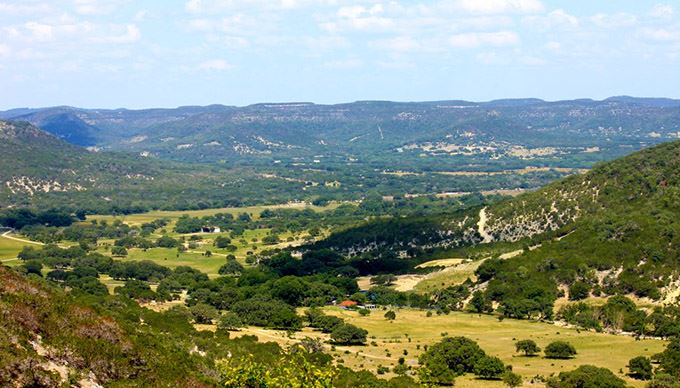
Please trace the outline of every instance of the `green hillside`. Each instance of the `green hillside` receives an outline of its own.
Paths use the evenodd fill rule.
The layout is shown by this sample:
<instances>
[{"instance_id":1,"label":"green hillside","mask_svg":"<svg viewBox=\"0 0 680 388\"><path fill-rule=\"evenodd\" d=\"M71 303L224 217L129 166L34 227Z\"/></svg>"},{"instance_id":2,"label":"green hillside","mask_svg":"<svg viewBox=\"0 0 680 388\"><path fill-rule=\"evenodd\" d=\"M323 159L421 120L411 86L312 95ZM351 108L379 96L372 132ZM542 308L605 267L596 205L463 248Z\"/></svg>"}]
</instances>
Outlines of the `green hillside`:
<instances>
[{"instance_id":1,"label":"green hillside","mask_svg":"<svg viewBox=\"0 0 680 388\"><path fill-rule=\"evenodd\" d=\"M350 260L368 273L387 272L405 273L413 270L413 265L436 257L464 257L480 259L519 249L513 257L505 260L492 258L483 262L476 271L477 283L467 285L470 291L480 291L488 301L498 302L498 311L510 317L554 319L554 303L559 297L572 300L623 295L637 300L639 304L675 303L680 285L680 223L680 142L671 142L641 151L619 160L599 165L588 173L569 177L532 192L482 208L475 208L454 213L417 219L403 218L375 221L333 234L327 239L305 248L313 251L328 248L344 253Z\"/></svg>"},{"instance_id":2,"label":"green hillside","mask_svg":"<svg viewBox=\"0 0 680 388\"><path fill-rule=\"evenodd\" d=\"M94 152L67 143L27 123L0 121L0 206L26 206L47 208L54 207L84 210L91 212L138 212L150 209L187 209L214 208L246 204L279 203L300 197L299 193L303 184L281 180L263 180L254 172L248 169L174 163L122 153Z\"/></svg>"}]
</instances>

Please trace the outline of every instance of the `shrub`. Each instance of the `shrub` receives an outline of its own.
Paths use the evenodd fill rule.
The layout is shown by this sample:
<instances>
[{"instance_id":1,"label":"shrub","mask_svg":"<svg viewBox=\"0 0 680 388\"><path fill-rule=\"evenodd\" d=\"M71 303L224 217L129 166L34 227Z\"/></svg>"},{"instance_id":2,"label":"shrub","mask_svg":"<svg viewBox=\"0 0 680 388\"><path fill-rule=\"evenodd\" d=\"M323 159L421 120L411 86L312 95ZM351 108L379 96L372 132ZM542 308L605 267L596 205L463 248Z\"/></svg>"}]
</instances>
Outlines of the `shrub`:
<instances>
[{"instance_id":1,"label":"shrub","mask_svg":"<svg viewBox=\"0 0 680 388\"><path fill-rule=\"evenodd\" d=\"M650 359L641 355L630 360L627 366L632 377L643 380L647 380L651 379L652 375L652 365Z\"/></svg>"},{"instance_id":2,"label":"shrub","mask_svg":"<svg viewBox=\"0 0 680 388\"><path fill-rule=\"evenodd\" d=\"M528 339L526 340L520 340L515 343L515 347L517 352L524 352L526 356L531 356L541 351L541 350L533 340Z\"/></svg>"},{"instance_id":3,"label":"shrub","mask_svg":"<svg viewBox=\"0 0 680 388\"><path fill-rule=\"evenodd\" d=\"M350 324L344 323L339 325L334 328L331 334L331 338L335 343L340 344L352 345L365 343L368 332L366 330Z\"/></svg>"},{"instance_id":4,"label":"shrub","mask_svg":"<svg viewBox=\"0 0 680 388\"><path fill-rule=\"evenodd\" d=\"M479 359L474 367L474 373L478 376L483 379L499 379L506 369L503 363L499 358L486 356Z\"/></svg>"},{"instance_id":5,"label":"shrub","mask_svg":"<svg viewBox=\"0 0 680 388\"><path fill-rule=\"evenodd\" d=\"M556 341L549 344L545 349L545 355L547 358L558 359L567 359L571 358L577 354L576 350L570 343L562 341Z\"/></svg>"},{"instance_id":6,"label":"shrub","mask_svg":"<svg viewBox=\"0 0 680 388\"><path fill-rule=\"evenodd\" d=\"M610 370L589 365L583 365L572 371L568 372L562 372L556 377L549 379L546 385L549 388L567 388L586 387L609 388L622 388L626 387L625 382L612 373Z\"/></svg>"},{"instance_id":7,"label":"shrub","mask_svg":"<svg viewBox=\"0 0 680 388\"><path fill-rule=\"evenodd\" d=\"M189 308L196 323L203 324L210 324L213 320L217 318L218 314L216 309L212 306L203 303L199 303Z\"/></svg>"}]
</instances>

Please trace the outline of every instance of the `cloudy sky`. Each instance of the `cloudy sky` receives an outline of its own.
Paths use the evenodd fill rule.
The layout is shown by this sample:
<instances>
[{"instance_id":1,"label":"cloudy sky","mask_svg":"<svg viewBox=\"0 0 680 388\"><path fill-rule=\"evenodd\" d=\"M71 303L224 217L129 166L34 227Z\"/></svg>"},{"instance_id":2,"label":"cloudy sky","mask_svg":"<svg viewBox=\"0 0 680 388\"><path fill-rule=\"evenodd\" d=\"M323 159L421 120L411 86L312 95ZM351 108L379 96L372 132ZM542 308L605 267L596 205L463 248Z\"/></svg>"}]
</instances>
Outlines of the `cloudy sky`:
<instances>
[{"instance_id":1,"label":"cloudy sky","mask_svg":"<svg viewBox=\"0 0 680 388\"><path fill-rule=\"evenodd\" d=\"M452 99L483 100L514 97L537 97L551 100L581 97L598 98L619 95L680 97L680 0L660 2L643 0L384 0L94 0L14 1L0 0L0 109L60 105L109 108L220 104L243 105L258 102L308 101L326 103L371 99L410 101Z\"/></svg>"}]
</instances>

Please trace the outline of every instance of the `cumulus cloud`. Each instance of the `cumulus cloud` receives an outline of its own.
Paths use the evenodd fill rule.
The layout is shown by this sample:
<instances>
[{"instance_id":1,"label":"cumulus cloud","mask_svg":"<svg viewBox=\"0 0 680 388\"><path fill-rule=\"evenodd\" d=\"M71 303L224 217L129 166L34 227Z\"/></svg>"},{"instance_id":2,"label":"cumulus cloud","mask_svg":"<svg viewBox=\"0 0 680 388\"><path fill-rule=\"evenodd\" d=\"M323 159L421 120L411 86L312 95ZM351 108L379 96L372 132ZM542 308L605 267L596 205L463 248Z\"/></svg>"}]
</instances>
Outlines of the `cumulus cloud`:
<instances>
[{"instance_id":1,"label":"cumulus cloud","mask_svg":"<svg viewBox=\"0 0 680 388\"><path fill-rule=\"evenodd\" d=\"M140 40L141 36L140 28L133 24L129 24L124 26L112 26L114 31L109 35L100 36L92 38L92 42L98 42L118 44L128 44L136 42Z\"/></svg>"},{"instance_id":2,"label":"cumulus cloud","mask_svg":"<svg viewBox=\"0 0 680 388\"><path fill-rule=\"evenodd\" d=\"M520 41L518 34L512 31L501 31L497 32L480 32L456 34L449 38L449 44L454 47L459 48L475 48L485 46L496 46L494 47L510 46L518 44Z\"/></svg>"},{"instance_id":3,"label":"cumulus cloud","mask_svg":"<svg viewBox=\"0 0 680 388\"><path fill-rule=\"evenodd\" d=\"M548 30L559 29L564 30L575 29L580 26L580 22L578 18L562 9L556 9L545 15L537 15L525 17L522 22L527 26L541 30Z\"/></svg>"},{"instance_id":4,"label":"cumulus cloud","mask_svg":"<svg viewBox=\"0 0 680 388\"><path fill-rule=\"evenodd\" d=\"M650 40L660 42L673 42L680 41L680 29L656 28L643 28L640 32L643 37Z\"/></svg>"},{"instance_id":5,"label":"cumulus cloud","mask_svg":"<svg viewBox=\"0 0 680 388\"><path fill-rule=\"evenodd\" d=\"M323 67L330 69L336 69L345 70L358 68L363 66L363 61L359 59L355 58L350 58L346 59L335 60L324 62Z\"/></svg>"},{"instance_id":6,"label":"cumulus cloud","mask_svg":"<svg viewBox=\"0 0 680 388\"><path fill-rule=\"evenodd\" d=\"M631 14L625 13L607 14L599 13L589 18L596 26L604 28L617 28L634 26L639 22L636 16Z\"/></svg>"},{"instance_id":7,"label":"cumulus cloud","mask_svg":"<svg viewBox=\"0 0 680 388\"><path fill-rule=\"evenodd\" d=\"M667 4L657 4L650 10L649 15L654 18L663 19L671 19L674 15L674 9L671 5Z\"/></svg>"},{"instance_id":8,"label":"cumulus cloud","mask_svg":"<svg viewBox=\"0 0 680 388\"><path fill-rule=\"evenodd\" d=\"M472 13L492 14L513 13L535 13L542 12L544 9L542 2L538 0L458 0L453 4L462 10Z\"/></svg>"},{"instance_id":9,"label":"cumulus cloud","mask_svg":"<svg viewBox=\"0 0 680 388\"><path fill-rule=\"evenodd\" d=\"M233 65L222 59L212 59L199 63L196 68L202 71L225 71L233 68Z\"/></svg>"}]
</instances>

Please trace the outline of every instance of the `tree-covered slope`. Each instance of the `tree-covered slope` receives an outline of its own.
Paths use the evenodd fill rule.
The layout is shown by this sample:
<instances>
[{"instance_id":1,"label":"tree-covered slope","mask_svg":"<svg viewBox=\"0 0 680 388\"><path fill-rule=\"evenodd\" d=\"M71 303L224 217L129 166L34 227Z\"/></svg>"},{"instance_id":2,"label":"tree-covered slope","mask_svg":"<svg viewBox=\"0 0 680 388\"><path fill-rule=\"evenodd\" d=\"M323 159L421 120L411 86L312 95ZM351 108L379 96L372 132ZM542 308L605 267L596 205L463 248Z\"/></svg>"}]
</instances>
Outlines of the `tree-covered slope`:
<instances>
[{"instance_id":1,"label":"tree-covered slope","mask_svg":"<svg viewBox=\"0 0 680 388\"><path fill-rule=\"evenodd\" d=\"M249 202L285 202L303 185L281 180L260 180L253 171L216 166L194 165L166 162L123 153L91 152L63 141L25 122L0 122L0 206L30 206L74 208L95 211L140 211L151 208L181 209L207 207L221 207Z\"/></svg>"},{"instance_id":2,"label":"tree-covered slope","mask_svg":"<svg viewBox=\"0 0 680 388\"><path fill-rule=\"evenodd\" d=\"M479 287L514 316L530 316L529 311L551 314L553 301L576 282L586 295L632 294L658 301L674 302L680 288L680 172L680 142L671 142L641 151L615 161L599 165L587 173L566 178L538 190L481 208L421 219L399 218L373 222L335 234L307 249L330 248L361 259L394 257L395 252L418 263L418 257L428 257L428 252L444 251L462 247L514 243L533 248L509 260L492 259L483 263L478 271Z\"/></svg>"}]
</instances>

